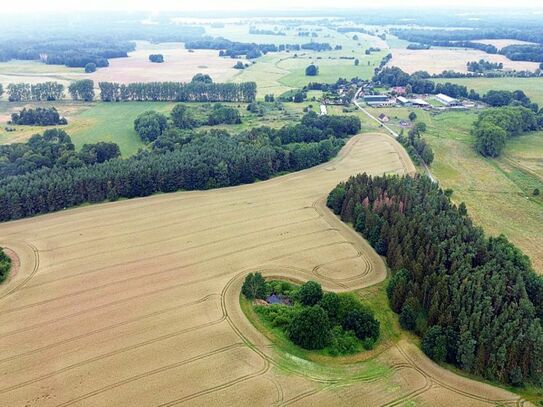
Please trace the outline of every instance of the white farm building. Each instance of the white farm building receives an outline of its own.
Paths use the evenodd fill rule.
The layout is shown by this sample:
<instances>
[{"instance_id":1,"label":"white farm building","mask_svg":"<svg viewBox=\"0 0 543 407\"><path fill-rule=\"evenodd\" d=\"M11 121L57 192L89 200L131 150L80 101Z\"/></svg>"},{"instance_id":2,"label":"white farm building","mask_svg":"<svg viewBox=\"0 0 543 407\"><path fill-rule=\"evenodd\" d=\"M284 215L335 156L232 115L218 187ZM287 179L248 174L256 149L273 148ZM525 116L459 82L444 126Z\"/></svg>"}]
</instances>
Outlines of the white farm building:
<instances>
[{"instance_id":1,"label":"white farm building","mask_svg":"<svg viewBox=\"0 0 543 407\"><path fill-rule=\"evenodd\" d=\"M456 99L444 94L440 93L435 96L435 99L441 103L445 105L450 107L455 106L460 106L461 102Z\"/></svg>"}]
</instances>

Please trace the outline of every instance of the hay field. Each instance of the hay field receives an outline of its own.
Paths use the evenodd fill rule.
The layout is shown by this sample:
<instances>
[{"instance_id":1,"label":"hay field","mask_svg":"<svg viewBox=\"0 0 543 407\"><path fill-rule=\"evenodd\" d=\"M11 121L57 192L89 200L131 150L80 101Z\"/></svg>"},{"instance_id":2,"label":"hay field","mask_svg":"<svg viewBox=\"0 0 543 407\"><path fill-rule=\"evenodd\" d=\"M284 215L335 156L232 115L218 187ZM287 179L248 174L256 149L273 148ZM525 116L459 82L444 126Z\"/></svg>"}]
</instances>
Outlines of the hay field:
<instances>
[{"instance_id":1,"label":"hay field","mask_svg":"<svg viewBox=\"0 0 543 407\"><path fill-rule=\"evenodd\" d=\"M363 170L377 175L386 172L404 173L415 171L407 156L395 141L383 134L366 134L353 137L335 160L317 167L252 185L200 192L183 192L91 206L0 225L0 245L15 250L21 261L20 271L8 284L0 287L0 406L67 406L282 405L352 405L354 400L365 405L432 404L445 399L454 405L518 404L519 397L500 389L456 376L426 359L414 345L404 341L392 345L370 361L351 365L322 366L279 351L244 318L239 301L240 288L246 272L259 270L270 276L320 280L326 290L344 291L358 289L381 282L387 274L383 262L358 235L325 209L323 199L335 183ZM359 264L359 276L333 272L334 262L352 271Z\"/></svg>"},{"instance_id":2,"label":"hay field","mask_svg":"<svg viewBox=\"0 0 543 407\"><path fill-rule=\"evenodd\" d=\"M434 74L440 73L445 70L451 70L467 73L467 62L483 59L497 63L502 62L505 70L522 70L535 71L539 66L537 62L515 61L511 61L502 55L496 54L488 54L481 51L471 49L449 48L442 48L434 47L428 50L393 49L392 52L393 57L387 66L396 66L409 73L421 70Z\"/></svg>"},{"instance_id":3,"label":"hay field","mask_svg":"<svg viewBox=\"0 0 543 407\"><path fill-rule=\"evenodd\" d=\"M110 65L106 68L98 69L95 73L81 75L87 78L92 79L96 82L105 81L113 81L122 83L164 81L188 82L198 72L209 74L217 82L224 82L235 75L237 71L232 68L235 63L232 59L218 57L219 51L213 50L196 50L192 53L185 49L182 43L151 44L147 42L137 41L136 51L129 53L129 58L120 58L110 59ZM152 63L147 59L150 53L160 53L164 55L165 63Z\"/></svg>"}]
</instances>

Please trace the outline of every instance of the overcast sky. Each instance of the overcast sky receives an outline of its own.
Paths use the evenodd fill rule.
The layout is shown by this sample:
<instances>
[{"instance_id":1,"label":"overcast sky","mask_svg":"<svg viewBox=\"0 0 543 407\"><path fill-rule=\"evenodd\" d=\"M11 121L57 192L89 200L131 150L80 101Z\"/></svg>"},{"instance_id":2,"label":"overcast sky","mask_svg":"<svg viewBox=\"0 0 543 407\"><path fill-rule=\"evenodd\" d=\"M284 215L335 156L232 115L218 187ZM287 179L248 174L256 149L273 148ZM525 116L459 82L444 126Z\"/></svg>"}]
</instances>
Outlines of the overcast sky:
<instances>
[{"instance_id":1,"label":"overcast sky","mask_svg":"<svg viewBox=\"0 0 543 407\"><path fill-rule=\"evenodd\" d=\"M332 9L345 8L359 8L391 6L389 7L411 8L419 6L444 7L452 7L456 8L463 7L543 7L541 0L432 0L338 0L334 1L326 0L182 0L34 0L23 0L22 4L16 1L6 1L2 6L2 12L20 13L21 11L34 12L48 11L53 12L67 11L110 10L139 10L156 11L171 10L175 11L222 10L271 10L328 8Z\"/></svg>"}]
</instances>

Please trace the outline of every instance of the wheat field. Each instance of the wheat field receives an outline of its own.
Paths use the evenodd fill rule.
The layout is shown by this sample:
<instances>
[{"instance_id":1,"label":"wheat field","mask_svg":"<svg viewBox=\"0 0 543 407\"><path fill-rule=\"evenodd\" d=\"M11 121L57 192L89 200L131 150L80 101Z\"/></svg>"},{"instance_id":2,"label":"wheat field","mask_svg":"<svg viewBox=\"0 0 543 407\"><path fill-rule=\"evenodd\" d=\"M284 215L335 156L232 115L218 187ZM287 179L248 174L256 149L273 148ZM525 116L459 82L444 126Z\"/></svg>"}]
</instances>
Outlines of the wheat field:
<instances>
[{"instance_id":1,"label":"wheat field","mask_svg":"<svg viewBox=\"0 0 543 407\"><path fill-rule=\"evenodd\" d=\"M239 303L240 286L246 273L257 270L268 276L285 277L302 281L317 279L327 291L357 291L386 279L385 262L356 233L333 216L323 204L327 193L340 181L358 172L411 174L415 170L404 150L390 137L378 133L354 136L334 160L314 168L254 184L208 191L182 192L83 207L0 225L0 245L17 252L21 268L0 290L0 406L84 406L265 405L345 405L390 406L403 404L473 406L498 404L521 405L525 402L513 393L455 375L433 363L406 339L386 347L372 359L363 363L324 366L281 353L245 318Z\"/></svg>"}]
</instances>

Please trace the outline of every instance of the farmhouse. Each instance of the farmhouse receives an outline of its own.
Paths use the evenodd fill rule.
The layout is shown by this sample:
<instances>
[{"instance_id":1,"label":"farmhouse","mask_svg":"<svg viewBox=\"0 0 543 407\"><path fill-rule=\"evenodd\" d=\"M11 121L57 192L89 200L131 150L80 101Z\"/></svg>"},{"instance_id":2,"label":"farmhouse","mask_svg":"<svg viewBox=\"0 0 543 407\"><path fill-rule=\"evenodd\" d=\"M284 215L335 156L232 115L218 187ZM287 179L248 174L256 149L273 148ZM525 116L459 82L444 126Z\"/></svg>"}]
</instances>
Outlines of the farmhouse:
<instances>
[{"instance_id":1,"label":"farmhouse","mask_svg":"<svg viewBox=\"0 0 543 407\"><path fill-rule=\"evenodd\" d=\"M399 86L395 87L392 87L390 91L391 91L391 93L398 95L405 95L406 93L406 88L403 86Z\"/></svg>"},{"instance_id":2,"label":"farmhouse","mask_svg":"<svg viewBox=\"0 0 543 407\"><path fill-rule=\"evenodd\" d=\"M384 123L388 123L389 121L389 117L387 116L383 113L381 113L378 117L379 121L383 122Z\"/></svg>"},{"instance_id":3,"label":"farmhouse","mask_svg":"<svg viewBox=\"0 0 543 407\"><path fill-rule=\"evenodd\" d=\"M440 93L435 96L436 100L447 106L451 107L456 106L461 106L461 102L456 99L444 94Z\"/></svg>"}]
</instances>

